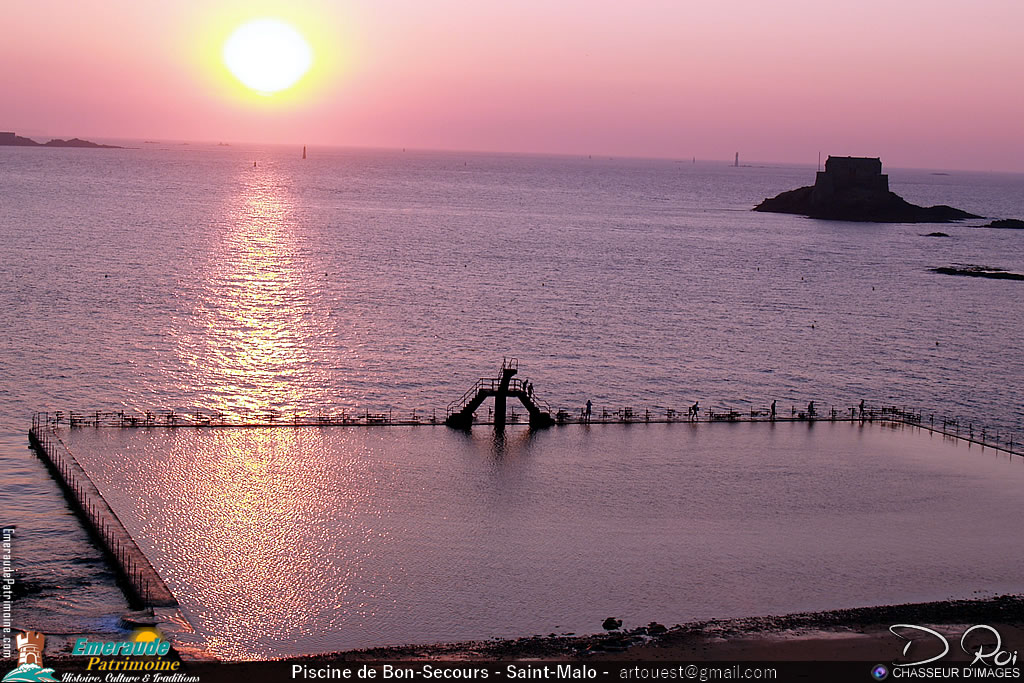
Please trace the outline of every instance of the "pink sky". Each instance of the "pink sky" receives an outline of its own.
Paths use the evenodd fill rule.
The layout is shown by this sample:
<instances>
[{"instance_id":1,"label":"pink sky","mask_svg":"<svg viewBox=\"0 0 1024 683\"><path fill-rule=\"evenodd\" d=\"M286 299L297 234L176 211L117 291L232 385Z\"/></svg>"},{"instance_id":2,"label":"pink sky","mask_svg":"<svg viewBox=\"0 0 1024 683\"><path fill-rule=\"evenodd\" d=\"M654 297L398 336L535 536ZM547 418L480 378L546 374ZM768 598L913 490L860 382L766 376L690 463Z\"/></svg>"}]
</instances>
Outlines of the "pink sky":
<instances>
[{"instance_id":1,"label":"pink sky","mask_svg":"<svg viewBox=\"0 0 1024 683\"><path fill-rule=\"evenodd\" d=\"M1024 57L1018 32L1024 24L1024 3L1019 0L860 2L732 0L698 3L676 0L611 3L573 1L404 0L333 2L158 2L145 0L7 2L0 51L0 128L29 135L283 143L622 155L727 160L738 150L745 161L816 162L818 153L881 156L886 166L1024 171ZM236 90L215 79L216 33L252 17L280 15L309 27L322 76L285 104L237 96Z\"/></svg>"}]
</instances>

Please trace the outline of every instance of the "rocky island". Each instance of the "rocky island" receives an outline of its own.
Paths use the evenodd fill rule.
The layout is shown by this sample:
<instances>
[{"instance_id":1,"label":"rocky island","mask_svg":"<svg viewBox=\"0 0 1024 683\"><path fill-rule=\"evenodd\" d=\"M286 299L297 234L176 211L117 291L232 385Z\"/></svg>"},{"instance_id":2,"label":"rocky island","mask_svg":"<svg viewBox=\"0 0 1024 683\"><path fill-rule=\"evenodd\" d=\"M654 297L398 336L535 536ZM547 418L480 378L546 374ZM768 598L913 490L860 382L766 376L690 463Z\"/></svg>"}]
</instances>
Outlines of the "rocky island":
<instances>
[{"instance_id":1,"label":"rocky island","mask_svg":"<svg viewBox=\"0 0 1024 683\"><path fill-rule=\"evenodd\" d=\"M0 146L33 146L85 148L122 149L118 146L100 144L77 138L73 138L68 140L56 139L52 139L45 143L39 143L29 138L17 135L13 132L0 132Z\"/></svg>"},{"instance_id":2,"label":"rocky island","mask_svg":"<svg viewBox=\"0 0 1024 683\"><path fill-rule=\"evenodd\" d=\"M847 157L828 156L824 170L817 173L815 184L782 193L773 198L766 199L752 210L766 212L799 214L813 218L832 220L876 222L940 223L980 217L946 205L923 207L912 204L889 190L888 176L881 173L882 166L879 158Z\"/></svg>"}]
</instances>

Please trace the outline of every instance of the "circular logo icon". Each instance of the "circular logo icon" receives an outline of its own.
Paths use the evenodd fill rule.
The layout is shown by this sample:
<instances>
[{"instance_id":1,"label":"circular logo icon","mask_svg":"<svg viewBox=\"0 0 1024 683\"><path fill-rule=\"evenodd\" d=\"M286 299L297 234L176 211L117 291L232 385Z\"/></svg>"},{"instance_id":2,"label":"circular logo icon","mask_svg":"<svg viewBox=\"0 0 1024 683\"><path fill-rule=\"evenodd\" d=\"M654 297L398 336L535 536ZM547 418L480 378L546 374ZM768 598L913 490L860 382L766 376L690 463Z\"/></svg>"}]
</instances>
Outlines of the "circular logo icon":
<instances>
[{"instance_id":1,"label":"circular logo icon","mask_svg":"<svg viewBox=\"0 0 1024 683\"><path fill-rule=\"evenodd\" d=\"M881 681L885 680L888 676L889 671L885 665L879 664L872 668L871 673L872 678L877 681Z\"/></svg>"}]
</instances>

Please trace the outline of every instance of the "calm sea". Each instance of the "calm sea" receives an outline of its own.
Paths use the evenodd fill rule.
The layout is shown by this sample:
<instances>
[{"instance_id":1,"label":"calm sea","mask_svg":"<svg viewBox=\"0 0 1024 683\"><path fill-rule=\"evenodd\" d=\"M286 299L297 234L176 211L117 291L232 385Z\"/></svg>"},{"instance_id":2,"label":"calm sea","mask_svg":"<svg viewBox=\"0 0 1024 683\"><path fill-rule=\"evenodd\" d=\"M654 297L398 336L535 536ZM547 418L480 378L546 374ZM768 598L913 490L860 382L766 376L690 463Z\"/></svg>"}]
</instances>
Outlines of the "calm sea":
<instances>
[{"instance_id":1,"label":"calm sea","mask_svg":"<svg viewBox=\"0 0 1024 683\"><path fill-rule=\"evenodd\" d=\"M114 632L124 600L43 468L27 449L26 433L33 410L150 409L305 412L346 408L429 416L512 355L547 403L574 411L590 399L598 408L764 407L775 398L781 406L897 404L1024 434L1021 282L934 275L931 267L967 262L1024 272L1024 232L948 226L831 223L748 211L763 198L813 181L813 167L730 167L723 164L595 158L315 149L304 162L296 150L141 144L128 150L0 149L0 460L4 523L17 525L18 617L29 627L65 634ZM687 569L686 582L723 586L698 608L656 615L665 620L868 603L864 591L834 594L824 581L803 601L725 600L758 573L793 581L780 555L737 532L736 521L782 514L784 530L824 512L779 504L779 487L808 499L836 474L824 455L851 435L814 433L816 442L781 449L800 456L780 469L749 457L767 448L758 431L725 432L709 425L691 451L728 464L701 471L694 499L662 511L656 483L678 488L694 477L675 468L690 452L668 428L632 429L625 445L620 428L545 434L507 452L480 433L469 440L432 428L375 435L275 436L250 444L152 434L79 436L78 451L111 492L174 589L191 592L193 617L214 634L236 608L220 592L204 612L196 596L213 595L207 553L186 573L172 537L156 534L142 491L163 497L176 538L218 521L216 509L194 520L169 487L148 489L149 475L128 479L130 447L145 452L152 469L180 467L190 453L209 466L219 458L264 452L252 467L304 452L331 482L345 471L346 440L355 439L356 467L379 494L397 495L401 524L391 537L407 558L448 546L429 543L437 516L464 514L453 501L463 478L493 476L468 499L484 510L489 496L533 500L510 517L509 542L523 553L539 552L534 539L584 528L602 499L621 506L630 529L655 505L658 523L702 509L730 543L710 543L711 531L696 532L711 558ZM879 466L920 506L899 506L916 524L954 508L970 512L955 541L1004 530L967 486L1019 513L1005 487L1017 481L996 459L984 466L963 448L924 459L918 437L877 431L871 445L893 458L860 460L848 480L878 483ZM411 597L365 588L390 581L374 565L352 579L357 602L342 600L301 615L310 634L347 633L336 638L312 638L316 648L586 628L592 616L562 609L563 619L459 615L465 629L440 628L389 608ZM917 204L945 203L990 217L1024 217L1024 176L890 170L891 188ZM877 600L935 596L938 582L954 576L948 594L1015 589L999 559L971 546L987 565L970 575L966 555L921 590L897 581L902 590ZM584 571L583 556L564 563L538 558L541 591L512 612L527 614L579 576L593 576L607 594L613 574ZM462 584L429 580L429 571L390 578L419 595L436 583L437 611L454 603L453 592L496 597L478 556L465 565L479 568ZM646 581L636 571L613 582L628 596L599 609L654 618L662 576ZM372 511L352 498L353 515L317 518L320 545L303 543L301 557L358 559L322 538ZM860 544L898 547L896 538L842 540L842 520L869 514L852 499L819 530L833 537L847 567ZM267 641L245 649L245 629L207 646L228 656L273 652ZM503 542L499 522L490 534L469 524L448 528L442 537ZM737 509L719 507L738 462L746 473ZM434 470L428 485L381 468L386 462ZM367 616L357 638L336 621L359 603ZM262 479L246 500L255 508L271 504L273 487ZM662 541L650 533L627 554L627 566ZM891 574L915 559L946 567L933 556L910 553L884 569ZM267 551L229 534L231 553ZM495 559L494 577L509 573L513 553ZM344 582L333 569L321 575L340 591ZM289 489L284 513L306 494ZM367 535L393 527L359 523ZM524 461L530 467L528 486L517 476ZM302 478L290 460L288 481Z\"/></svg>"}]
</instances>

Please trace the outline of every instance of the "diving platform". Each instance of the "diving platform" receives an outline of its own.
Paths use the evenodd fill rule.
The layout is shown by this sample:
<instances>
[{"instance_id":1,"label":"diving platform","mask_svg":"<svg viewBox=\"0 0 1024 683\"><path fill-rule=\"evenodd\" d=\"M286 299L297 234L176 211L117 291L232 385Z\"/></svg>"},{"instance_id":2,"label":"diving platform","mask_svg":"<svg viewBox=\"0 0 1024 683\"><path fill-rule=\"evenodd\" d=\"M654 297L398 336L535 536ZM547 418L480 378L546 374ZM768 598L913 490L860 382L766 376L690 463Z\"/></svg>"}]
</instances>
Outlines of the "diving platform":
<instances>
[{"instance_id":1,"label":"diving platform","mask_svg":"<svg viewBox=\"0 0 1024 683\"><path fill-rule=\"evenodd\" d=\"M545 428L555 424L550 407L536 396L532 382L515 377L518 372L518 359L503 359L499 378L481 378L460 397L447 406L446 425L453 428L468 430L472 427L476 410L489 398L494 397L494 425L496 429L503 429L506 422L507 399L511 397L519 400L529 413L529 424L531 428Z\"/></svg>"}]
</instances>

